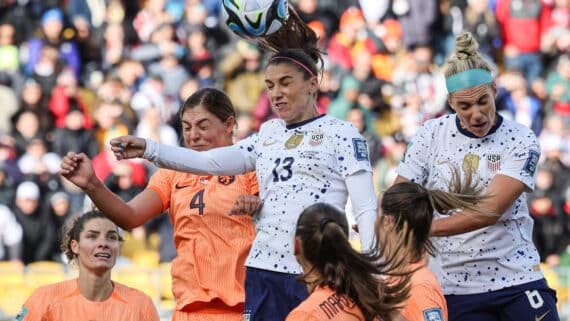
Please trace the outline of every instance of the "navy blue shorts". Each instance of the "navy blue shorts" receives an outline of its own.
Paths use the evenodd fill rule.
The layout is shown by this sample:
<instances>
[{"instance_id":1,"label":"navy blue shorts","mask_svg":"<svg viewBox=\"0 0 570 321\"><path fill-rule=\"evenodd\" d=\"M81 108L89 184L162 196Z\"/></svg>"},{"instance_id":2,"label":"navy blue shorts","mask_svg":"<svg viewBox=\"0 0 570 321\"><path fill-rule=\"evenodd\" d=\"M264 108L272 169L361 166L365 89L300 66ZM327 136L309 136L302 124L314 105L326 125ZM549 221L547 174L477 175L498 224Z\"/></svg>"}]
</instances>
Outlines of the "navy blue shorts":
<instances>
[{"instance_id":1,"label":"navy blue shorts","mask_svg":"<svg viewBox=\"0 0 570 321\"><path fill-rule=\"evenodd\" d=\"M458 295L445 295L448 309L448 317L449 321L525 321L560 321L556 305L557 300L555 291L547 286L546 279L541 279L536 281L482 294Z\"/></svg>"},{"instance_id":2,"label":"navy blue shorts","mask_svg":"<svg viewBox=\"0 0 570 321\"><path fill-rule=\"evenodd\" d=\"M246 271L245 290L246 294L243 321L283 321L289 313L303 301L307 298L308 294L306 285L296 279L297 275L270 271L247 267Z\"/></svg>"}]
</instances>

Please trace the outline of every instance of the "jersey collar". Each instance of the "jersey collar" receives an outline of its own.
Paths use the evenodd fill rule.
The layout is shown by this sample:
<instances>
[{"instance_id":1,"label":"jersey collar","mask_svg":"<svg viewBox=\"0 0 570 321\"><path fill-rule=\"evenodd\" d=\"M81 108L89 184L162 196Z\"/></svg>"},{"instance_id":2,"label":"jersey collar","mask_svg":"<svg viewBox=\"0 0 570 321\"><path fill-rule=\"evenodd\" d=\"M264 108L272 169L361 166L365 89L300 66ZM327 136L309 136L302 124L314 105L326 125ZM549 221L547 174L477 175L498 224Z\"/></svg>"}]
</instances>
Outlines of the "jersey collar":
<instances>
[{"instance_id":1,"label":"jersey collar","mask_svg":"<svg viewBox=\"0 0 570 321\"><path fill-rule=\"evenodd\" d=\"M293 124L289 125L286 125L286 128L289 130L297 128L303 125L311 122L320 118L324 117L327 114L323 114L316 116L316 117L305 120L298 123Z\"/></svg>"},{"instance_id":2,"label":"jersey collar","mask_svg":"<svg viewBox=\"0 0 570 321\"><path fill-rule=\"evenodd\" d=\"M503 117L500 114L496 113L497 120L495 124L490 130L484 137L479 137L466 130L461 126L459 116L458 118L456 114L455 120L456 126L459 132L464 135L470 138L482 138L487 137L495 133L496 131L501 125L503 121Z\"/></svg>"}]
</instances>

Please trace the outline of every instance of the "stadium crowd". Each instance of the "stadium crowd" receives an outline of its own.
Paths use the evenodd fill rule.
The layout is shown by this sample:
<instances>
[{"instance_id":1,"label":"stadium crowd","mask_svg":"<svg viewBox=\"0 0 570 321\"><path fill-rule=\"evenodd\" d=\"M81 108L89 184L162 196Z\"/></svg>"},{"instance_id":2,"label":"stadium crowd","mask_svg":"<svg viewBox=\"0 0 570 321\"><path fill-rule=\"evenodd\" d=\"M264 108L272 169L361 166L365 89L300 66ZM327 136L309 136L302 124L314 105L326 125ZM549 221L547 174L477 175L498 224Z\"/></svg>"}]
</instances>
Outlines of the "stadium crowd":
<instances>
[{"instance_id":1,"label":"stadium crowd","mask_svg":"<svg viewBox=\"0 0 570 321\"><path fill-rule=\"evenodd\" d=\"M91 207L83 193L59 175L60 162L68 151L82 152L92 158L96 174L111 190L127 201L143 190L155 168L151 163L138 160L116 161L108 143L112 137L129 134L150 138L165 144L181 145L179 108L186 97L202 87L216 87L227 92L238 111L236 141L256 132L262 122L275 117L265 92L263 61L268 55L255 44L238 38L227 29L221 15L220 0L66 0L0 1L0 247L0 260L18 261L25 265L38 261L62 261L64 257L58 247L60 229L65 219ZM543 262L553 267L570 265L570 183L570 0L297 0L290 1L304 21L320 35L320 47L327 52L318 98L319 111L351 122L367 138L377 192L387 189L396 177L395 170L405 151L408 141L426 120L451 112L441 68L453 46L455 35L469 30L480 44L480 50L493 63L498 83L497 109L502 116L529 126L539 138L542 150L534 192L529 195L529 207L535 223L533 236ZM124 257L129 258L128 240L143 246L152 233L160 234L160 262L169 262L176 256L172 239L172 225L167 216L163 215L128 233Z\"/></svg>"}]
</instances>

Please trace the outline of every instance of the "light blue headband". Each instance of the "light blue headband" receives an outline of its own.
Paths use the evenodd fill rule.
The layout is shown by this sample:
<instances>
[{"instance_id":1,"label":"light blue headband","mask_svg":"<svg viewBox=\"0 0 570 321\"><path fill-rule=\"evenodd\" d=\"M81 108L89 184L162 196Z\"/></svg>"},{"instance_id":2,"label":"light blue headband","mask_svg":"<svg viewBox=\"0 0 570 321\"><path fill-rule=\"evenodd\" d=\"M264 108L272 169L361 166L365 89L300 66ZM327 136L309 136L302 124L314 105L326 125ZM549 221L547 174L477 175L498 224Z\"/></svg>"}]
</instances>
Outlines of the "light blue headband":
<instances>
[{"instance_id":1,"label":"light blue headband","mask_svg":"<svg viewBox=\"0 0 570 321\"><path fill-rule=\"evenodd\" d=\"M493 78L490 72L486 70L482 69L471 69L455 74L446 78L446 86L449 93L450 93L479 85L493 82Z\"/></svg>"}]
</instances>

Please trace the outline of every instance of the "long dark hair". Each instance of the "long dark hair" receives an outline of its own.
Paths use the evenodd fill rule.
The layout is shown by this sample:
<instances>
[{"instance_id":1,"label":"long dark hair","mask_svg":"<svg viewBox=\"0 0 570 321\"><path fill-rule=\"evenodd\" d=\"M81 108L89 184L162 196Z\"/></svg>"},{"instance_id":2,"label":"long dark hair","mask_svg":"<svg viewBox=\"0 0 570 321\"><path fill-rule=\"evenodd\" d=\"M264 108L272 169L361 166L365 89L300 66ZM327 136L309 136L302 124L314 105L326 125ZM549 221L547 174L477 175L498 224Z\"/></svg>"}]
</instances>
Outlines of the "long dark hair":
<instances>
[{"instance_id":1,"label":"long dark hair","mask_svg":"<svg viewBox=\"0 0 570 321\"><path fill-rule=\"evenodd\" d=\"M299 279L315 287L320 286L332 288L338 295L344 295L351 299L360 308L366 319L371 321L379 318L387 321L392 320L407 298L409 291L410 272L406 269L411 258L410 251L404 246L408 239L406 230L389 240L383 239L383 243L391 242L393 246L386 257L384 248L378 248L371 253L360 253L353 248L348 240L349 228L345 214L341 211L330 205L323 203L316 203L304 210L298 220L295 236L301 240L302 258L311 264L313 268ZM381 275L399 276L390 282L381 279Z\"/></svg>"},{"instance_id":2,"label":"long dark hair","mask_svg":"<svg viewBox=\"0 0 570 321\"><path fill-rule=\"evenodd\" d=\"M456 208L483 215L498 215L477 205L481 201L491 196L489 195L481 195L482 189L473 178L473 171L467 170L462 180L458 167L450 166L452 176L448 184L449 192L437 190L429 190L415 182L403 182L392 185L381 196L379 209L382 217L389 216L393 218L393 225L396 230L403 230L405 225L409 228L413 236L413 245L414 261L420 261L426 252L431 255L435 255L435 250L429 238L434 212L444 213L452 213ZM377 229L377 233L382 232Z\"/></svg>"},{"instance_id":3,"label":"long dark hair","mask_svg":"<svg viewBox=\"0 0 570 321\"><path fill-rule=\"evenodd\" d=\"M258 43L266 49L275 53L269 60L267 65L283 63L288 63L294 66L305 74L305 79L318 75L324 64L323 57L324 52L317 47L318 35L304 22L301 19L293 8L289 5L289 17L281 28L275 33L263 38L258 39ZM291 59L297 61L309 69L308 70L295 63Z\"/></svg>"}]
</instances>

